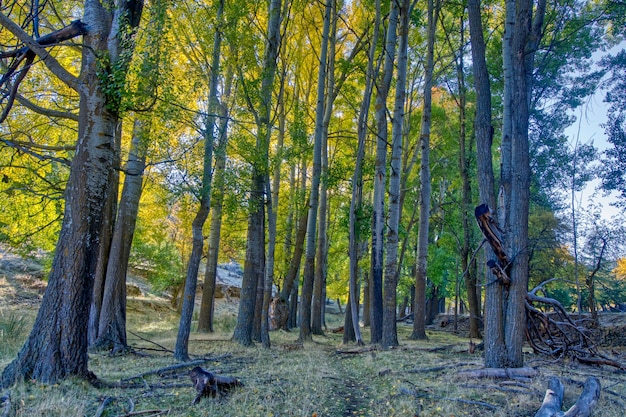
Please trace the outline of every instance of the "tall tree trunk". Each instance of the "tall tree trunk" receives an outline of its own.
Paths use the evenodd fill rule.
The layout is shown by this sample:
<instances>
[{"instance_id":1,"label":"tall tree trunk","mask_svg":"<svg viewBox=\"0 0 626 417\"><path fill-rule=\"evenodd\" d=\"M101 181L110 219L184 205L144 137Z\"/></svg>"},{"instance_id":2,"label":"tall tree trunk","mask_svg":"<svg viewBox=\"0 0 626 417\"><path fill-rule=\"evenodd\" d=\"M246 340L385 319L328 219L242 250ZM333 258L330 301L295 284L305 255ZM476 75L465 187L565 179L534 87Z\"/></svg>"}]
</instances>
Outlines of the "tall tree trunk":
<instances>
[{"instance_id":1,"label":"tall tree trunk","mask_svg":"<svg viewBox=\"0 0 626 417\"><path fill-rule=\"evenodd\" d=\"M267 205L268 215L268 236L267 259L265 267L265 282L263 302L262 323L261 339L262 343L265 348L271 348L269 333L269 305L271 301L274 278L275 255L278 202L280 187L280 178L281 168L283 161L283 152L285 128L284 86L286 81L283 76L281 83L278 99L278 114L279 124L274 165L274 171L271 185L268 189L267 195L269 196ZM286 72L283 67L282 74Z\"/></svg>"},{"instance_id":2,"label":"tall tree trunk","mask_svg":"<svg viewBox=\"0 0 626 417\"><path fill-rule=\"evenodd\" d=\"M389 218L387 224L387 255L385 269L382 339L382 345L386 348L393 347L398 345L396 318L397 301L396 290L399 277L398 258L398 240L401 209L400 208L400 191L402 164L402 148L404 124L404 111L405 105L408 53L409 18L411 6L411 0L403 0L400 9L400 34L397 69L395 101L392 125L392 149L391 156L389 190Z\"/></svg>"},{"instance_id":3,"label":"tall tree trunk","mask_svg":"<svg viewBox=\"0 0 626 417\"><path fill-rule=\"evenodd\" d=\"M476 109L474 127L477 149L477 159L479 198L481 204L487 204L495 212L496 208L495 185L492 161L493 127L491 123L492 114L490 82L486 64L485 44L480 9L480 0L468 0L468 13L470 30L472 59L474 75L474 87L476 91ZM485 334L484 338L485 348L486 366L497 366L502 362L504 353L504 339L502 329L502 315L498 312L502 311L499 294L502 290L493 285L487 285L485 289L486 293L485 308ZM495 278L490 269L483 266L487 282L493 282ZM496 257L491 250L484 248L486 259L495 261Z\"/></svg>"},{"instance_id":4,"label":"tall tree trunk","mask_svg":"<svg viewBox=\"0 0 626 417\"><path fill-rule=\"evenodd\" d=\"M249 209L247 246L238 317L233 336L233 340L244 346L251 345L255 326L255 315L260 321L262 314L255 313L258 298L257 287L259 282L264 283L265 273L265 203L264 198L268 169L269 140L271 135L270 117L273 85L276 74L278 53L280 49L281 37L280 33L282 0L271 0L268 13L268 31L263 66L263 75L259 97L260 103L258 113L253 107L249 109L255 114L257 127L256 153L257 157L253 164L251 191L249 199Z\"/></svg>"},{"instance_id":5,"label":"tall tree trunk","mask_svg":"<svg viewBox=\"0 0 626 417\"><path fill-rule=\"evenodd\" d=\"M132 38L124 37L119 30L128 29L128 34L138 25L143 3L139 1L124 2L122 7L106 8L98 2L86 1L84 11L86 33L83 38L82 59L79 80L75 79L42 50L35 51L55 74L60 74L76 88L79 94L80 104L76 153L72 161L66 192L65 213L46 290L31 332L15 359L3 370L0 385L6 388L21 377L51 384L70 376L94 377L88 370L88 323L100 234L102 229L104 204L110 191L109 181L116 153L115 130L119 120L118 108L111 95L107 95L100 86L98 75L102 70L98 62L102 56L108 56L120 75L124 75L133 50ZM30 38L16 25L14 34L24 39ZM122 22L121 16L128 17Z\"/></svg>"},{"instance_id":6,"label":"tall tree trunk","mask_svg":"<svg viewBox=\"0 0 626 417\"><path fill-rule=\"evenodd\" d=\"M426 286L427 261L429 234L431 185L430 164L430 141L432 98L432 88L434 68L434 45L436 26L440 5L439 0L428 0L428 35L424 90L424 98L420 137L421 164L420 171L420 183L419 224L417 248L417 260L415 280L416 281L415 306L413 328L411 339L428 339L425 330Z\"/></svg>"},{"instance_id":7,"label":"tall tree trunk","mask_svg":"<svg viewBox=\"0 0 626 417\"><path fill-rule=\"evenodd\" d=\"M400 7L398 1L392 1L389 16L384 49L384 63L380 81L377 86L377 92L375 105L376 111L376 130L377 134L375 167L374 190L371 271L372 269L370 296L370 314L371 344L381 343L383 334L383 286L384 252L385 206L387 145L388 141L387 100L393 75L396 50L398 16ZM377 11L381 2L377 2Z\"/></svg>"},{"instance_id":8,"label":"tall tree trunk","mask_svg":"<svg viewBox=\"0 0 626 417\"><path fill-rule=\"evenodd\" d=\"M141 194L146 155L147 143L150 128L147 121L135 119L133 135L128 161L126 162L124 183L106 271L106 282L101 311L99 318L98 333L94 344L97 348L110 350L115 353L127 351L126 326L126 276Z\"/></svg>"},{"instance_id":9,"label":"tall tree trunk","mask_svg":"<svg viewBox=\"0 0 626 417\"><path fill-rule=\"evenodd\" d=\"M328 243L328 179L328 139L330 122L335 99L337 95L335 88L335 59L337 23L338 18L335 1L331 1L331 27L329 33L329 48L328 67L326 83L326 99L322 124L321 174L318 230L317 260L315 266L315 275L313 301L312 321L311 325L313 334L323 334L327 265Z\"/></svg>"},{"instance_id":10,"label":"tall tree trunk","mask_svg":"<svg viewBox=\"0 0 626 417\"><path fill-rule=\"evenodd\" d=\"M317 86L316 123L314 137L313 169L311 180L311 188L309 200L309 209L303 280L301 303L301 313L300 340L304 341L312 339L311 319L313 288L314 284L317 218L319 203L319 187L321 175L321 163L324 109L325 101L325 87L327 76L329 33L332 14L332 2L328 1L325 6L319 68Z\"/></svg>"},{"instance_id":11,"label":"tall tree trunk","mask_svg":"<svg viewBox=\"0 0 626 417\"><path fill-rule=\"evenodd\" d=\"M228 112L226 103L222 103L218 133L219 137L218 144L215 150L215 165L212 183L211 212L211 219L208 243L208 250L202 297L198 322L198 332L213 332L214 306L219 252L225 184L226 153L228 141ZM224 96L229 98L232 88L233 70L229 69L225 78Z\"/></svg>"},{"instance_id":12,"label":"tall tree trunk","mask_svg":"<svg viewBox=\"0 0 626 417\"><path fill-rule=\"evenodd\" d=\"M144 171L151 130L151 113L144 115L140 113L135 116L130 150L124 171L124 183L107 260L105 283L102 298L101 310L98 314L98 320L96 338L91 342L93 348L110 350L115 354L128 350L126 330L126 277L141 195ZM165 17L168 5L168 0L161 0L154 3L150 11L152 25L148 30L148 44L141 58L144 63L137 87L137 102L151 102L155 96L158 79L158 64L161 52L161 42L165 26ZM118 181L111 183L117 190ZM118 135L121 140L121 130ZM118 195L112 190L111 194Z\"/></svg>"},{"instance_id":13,"label":"tall tree trunk","mask_svg":"<svg viewBox=\"0 0 626 417\"><path fill-rule=\"evenodd\" d=\"M188 352L188 344L197 290L197 280L200 262L203 254L204 238L203 229L210 210L210 206L212 171L212 157L215 138L216 115L219 110L219 103L217 95L217 90L220 72L220 62L222 35L221 25L223 18L224 2L221 0L218 7L212 54L210 78L209 82L208 113L205 119L204 134L204 151L202 185L199 196L200 204L192 225L192 248L187 269L181 315L174 355L178 360L185 361L189 359Z\"/></svg>"},{"instance_id":14,"label":"tall tree trunk","mask_svg":"<svg viewBox=\"0 0 626 417\"><path fill-rule=\"evenodd\" d=\"M511 194L506 196L510 210L507 214L505 245L509 254L513 258L511 268L511 287L505 313L507 319L505 329L505 340L507 347L508 367L523 367L523 354L522 349L525 338L525 302L528 289L529 255L528 246L528 225L530 194L530 164L528 132L534 56L540 42L546 5L546 0L539 0L533 18L533 0L516 0L516 14L512 52L514 86L512 92L512 103L511 176L513 180L511 186Z\"/></svg>"},{"instance_id":15,"label":"tall tree trunk","mask_svg":"<svg viewBox=\"0 0 626 417\"><path fill-rule=\"evenodd\" d=\"M102 309L106 285L107 269L115 227L116 215L118 208L119 170L113 170L110 176L109 183L111 188L106 201L104 209L103 222L98 258L94 280L94 286L93 293L89 315L88 336L88 340L89 346L93 346L98 338L99 332L100 315ZM119 149L121 145L121 122L116 130L116 145ZM116 154L116 161L114 161L114 166L120 166L121 162L118 154Z\"/></svg>"},{"instance_id":16,"label":"tall tree trunk","mask_svg":"<svg viewBox=\"0 0 626 417\"><path fill-rule=\"evenodd\" d=\"M461 267L467 294L469 310L469 329L468 338L480 338L480 306L478 302L475 268L470 268L470 257L472 238L473 223L470 223L471 209L471 182L469 176L470 161L467 149L466 116L467 99L464 64L465 37L464 18L461 16L461 36L457 66L457 78L459 87L459 170L462 184L461 195L461 203L463 235L460 249ZM470 7L479 7L474 3ZM472 13L476 13L475 9Z\"/></svg>"}]
</instances>

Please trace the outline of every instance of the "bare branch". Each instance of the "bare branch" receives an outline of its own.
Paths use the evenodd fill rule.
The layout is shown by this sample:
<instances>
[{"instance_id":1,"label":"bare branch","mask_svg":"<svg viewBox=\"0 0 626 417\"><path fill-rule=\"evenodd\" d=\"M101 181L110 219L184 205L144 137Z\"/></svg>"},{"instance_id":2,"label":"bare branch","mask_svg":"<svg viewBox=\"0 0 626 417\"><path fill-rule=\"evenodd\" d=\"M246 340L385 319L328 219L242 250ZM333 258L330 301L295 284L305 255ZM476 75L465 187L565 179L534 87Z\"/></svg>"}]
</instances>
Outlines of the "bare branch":
<instances>
[{"instance_id":1,"label":"bare branch","mask_svg":"<svg viewBox=\"0 0 626 417\"><path fill-rule=\"evenodd\" d=\"M47 51L46 46L51 46L78 36L84 35L87 31L85 25L79 20L73 21L70 25L49 34L36 40L29 35L20 27L8 17L4 14L0 12L0 24L11 32L15 36L24 43L30 52L36 54L43 62L50 71L71 88L77 91L78 87L78 78L72 74L66 69ZM15 54L19 54L19 49ZM11 56L6 54L5 57Z\"/></svg>"}]
</instances>

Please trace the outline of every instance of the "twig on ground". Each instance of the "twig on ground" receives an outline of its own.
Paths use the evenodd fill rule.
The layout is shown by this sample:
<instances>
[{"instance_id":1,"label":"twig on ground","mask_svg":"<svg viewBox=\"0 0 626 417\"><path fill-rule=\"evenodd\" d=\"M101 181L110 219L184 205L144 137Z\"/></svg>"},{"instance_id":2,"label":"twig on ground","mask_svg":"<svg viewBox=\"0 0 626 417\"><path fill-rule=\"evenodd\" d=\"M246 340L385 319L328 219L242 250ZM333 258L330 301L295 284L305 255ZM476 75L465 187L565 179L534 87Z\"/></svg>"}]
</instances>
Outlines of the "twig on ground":
<instances>
[{"instance_id":1,"label":"twig on ground","mask_svg":"<svg viewBox=\"0 0 626 417\"><path fill-rule=\"evenodd\" d=\"M138 338L141 340L145 341L154 345L158 347L163 351L170 353L174 353L173 351L157 343L143 337L131 331L129 331L127 332Z\"/></svg>"},{"instance_id":2,"label":"twig on ground","mask_svg":"<svg viewBox=\"0 0 626 417\"><path fill-rule=\"evenodd\" d=\"M197 366L201 365L207 362L218 361L227 358L231 356L230 354L226 354L218 356L209 358L203 358L196 360L172 365L158 369L144 372L140 374L126 378L120 380L120 383L123 383L131 381L135 379L143 379L144 377L149 375L160 374L183 368Z\"/></svg>"},{"instance_id":3,"label":"twig on ground","mask_svg":"<svg viewBox=\"0 0 626 417\"><path fill-rule=\"evenodd\" d=\"M479 406L493 410L497 410L499 408L497 406L481 401L468 400L460 398L455 398L447 397L425 393L419 393L414 390L402 387L400 389L400 393L413 396L417 398L428 398L437 400L452 401L471 405L475 405Z\"/></svg>"},{"instance_id":4,"label":"twig on ground","mask_svg":"<svg viewBox=\"0 0 626 417\"><path fill-rule=\"evenodd\" d=\"M104 412L106 407L112 402L114 398L112 397L105 397L104 399L96 411L94 417L100 417L102 416Z\"/></svg>"},{"instance_id":5,"label":"twig on ground","mask_svg":"<svg viewBox=\"0 0 626 417\"><path fill-rule=\"evenodd\" d=\"M145 410L130 412L128 413L115 416L116 417L129 417L140 416L156 417L162 415L167 414L171 411L168 409L162 410L158 409L154 409L152 410Z\"/></svg>"}]
</instances>

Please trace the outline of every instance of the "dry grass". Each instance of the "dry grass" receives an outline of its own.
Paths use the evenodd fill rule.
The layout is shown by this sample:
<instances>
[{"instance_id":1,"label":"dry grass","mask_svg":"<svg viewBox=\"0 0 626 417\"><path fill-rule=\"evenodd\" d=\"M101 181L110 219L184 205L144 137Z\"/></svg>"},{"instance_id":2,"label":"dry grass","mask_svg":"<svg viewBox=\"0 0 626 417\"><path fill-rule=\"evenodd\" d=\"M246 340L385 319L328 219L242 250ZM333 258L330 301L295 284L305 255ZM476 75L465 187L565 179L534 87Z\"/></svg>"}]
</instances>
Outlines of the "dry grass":
<instances>
[{"instance_id":1,"label":"dry grass","mask_svg":"<svg viewBox=\"0 0 626 417\"><path fill-rule=\"evenodd\" d=\"M341 335L329 333L301 346L296 343L297 333L275 332L271 333L273 345L269 350L259 347L243 348L229 341L233 323L234 304L221 303L218 333L208 334L192 333L190 351L194 358L207 358L204 368L240 378L246 386L221 399L205 399L197 406L190 405L195 395L186 375L191 365L158 375L154 374L127 380L148 371L176 364L171 354L156 345L173 350L176 334L177 317L164 300L132 300L129 304L129 340L137 353L115 358L103 353L91 354L90 367L102 380L113 384L125 379L126 386L134 382L135 388L95 388L81 380L70 380L51 386L23 382L11 388L14 416L95 416L104 400L109 397L102 416L130 416L131 410L144 416L296 416L300 417L323 416L532 416L541 404L548 376L560 376L566 387L566 406L572 405L581 390L580 384L590 373L600 378L604 390L594 415L606 417L622 416L626 399L626 376L613 370L552 363L528 353L527 364L540 370L540 376L531 380L468 380L457 377L458 370L481 368L481 353L467 353L468 340L446 332L429 331L429 341L408 341L410 328L400 325L401 348L386 351L369 347L341 346ZM23 331L2 340L2 345L11 347L0 350L0 366L8 364L28 332ZM340 324L341 315L329 315L329 327ZM0 322L12 316L3 307ZM31 325L33 312L26 316Z\"/></svg>"},{"instance_id":2,"label":"dry grass","mask_svg":"<svg viewBox=\"0 0 626 417\"><path fill-rule=\"evenodd\" d=\"M297 344L298 332L272 332L272 349L258 347L244 348L229 341L236 321L237 303L219 299L215 334L192 334L189 346L193 359L206 358L203 368L239 378L246 385L223 398L202 400L198 406L190 405L196 395L186 374L194 365L188 365L167 373L142 375L147 372L177 364L171 353L175 343L178 318L166 299L147 296L133 298L128 301L128 318L129 342L136 353L117 357L98 352L90 355L90 368L98 377L116 388L95 388L83 380L73 379L51 386L24 381L10 388L12 417L107 416L281 416L305 417L364 416L379 417L412 416L532 416L540 406L549 376L560 376L566 387L565 406L571 406L582 389L581 384L590 374L599 377L603 388L601 398L594 415L606 417L622 417L626 408L626 375L613 369L552 362L527 352L526 364L539 370L539 376L530 380L511 380L465 379L458 377L459 370L477 369L482 366L481 352L468 353L469 340L447 332L431 329L428 341L409 341L410 327L400 323L399 330L400 348L386 351L369 347L341 346L342 335L330 332L302 345ZM33 323L41 294L37 280L31 275L21 280L18 273L0 275L0 369L4 368L15 356ZM328 314L328 328L341 326L343 317L338 314ZM614 353L624 362L623 351ZM365 341L370 339L364 328Z\"/></svg>"}]
</instances>

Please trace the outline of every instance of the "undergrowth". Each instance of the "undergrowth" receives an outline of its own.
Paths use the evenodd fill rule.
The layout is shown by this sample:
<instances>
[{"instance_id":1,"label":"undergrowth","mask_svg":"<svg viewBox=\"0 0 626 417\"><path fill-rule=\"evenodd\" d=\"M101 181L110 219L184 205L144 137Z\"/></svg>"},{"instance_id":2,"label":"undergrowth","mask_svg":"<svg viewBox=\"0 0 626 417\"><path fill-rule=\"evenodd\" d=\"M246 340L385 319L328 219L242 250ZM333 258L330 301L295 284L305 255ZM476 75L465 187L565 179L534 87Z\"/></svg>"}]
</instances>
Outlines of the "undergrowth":
<instances>
[{"instance_id":1,"label":"undergrowth","mask_svg":"<svg viewBox=\"0 0 626 417\"><path fill-rule=\"evenodd\" d=\"M196 363L157 373L146 373L178 364L171 352L175 343L178 318L165 301L135 300L129 302L128 328L133 354L113 357L105 353L90 354L90 368L109 388L96 388L79 379L65 380L56 385L44 385L23 381L10 388L13 416L25 416L158 416L268 416L321 417L366 416L377 417L408 416L504 416L513 417L532 416L541 404L549 376L556 375L566 384L565 407L571 406L580 393L582 381L590 374L598 376L604 388L594 416L622 417L626 398L626 375L607 368L592 368L575 364L552 363L527 351L526 364L539 370L540 375L532 380L491 380L458 378L458 371L483 367L482 352L468 353L469 340L448 332L430 330L426 341L407 340L412 328L403 324L399 326L400 347L390 350L341 344L342 335L329 332L303 344L298 343L298 330L271 332L272 348L265 349L258 345L246 349L230 341L234 324L235 305L222 300L214 333L202 334L192 332L189 346L193 361L203 360L201 366L208 370L240 379L246 385L221 398L205 398L197 405L192 405L195 394L187 373ZM0 365L8 364L25 338L31 322L5 310L0 315L1 340ZM342 315L329 314L327 320L330 329L342 324ZM370 338L364 328L365 341Z\"/></svg>"}]
</instances>

